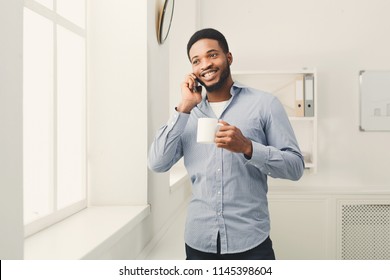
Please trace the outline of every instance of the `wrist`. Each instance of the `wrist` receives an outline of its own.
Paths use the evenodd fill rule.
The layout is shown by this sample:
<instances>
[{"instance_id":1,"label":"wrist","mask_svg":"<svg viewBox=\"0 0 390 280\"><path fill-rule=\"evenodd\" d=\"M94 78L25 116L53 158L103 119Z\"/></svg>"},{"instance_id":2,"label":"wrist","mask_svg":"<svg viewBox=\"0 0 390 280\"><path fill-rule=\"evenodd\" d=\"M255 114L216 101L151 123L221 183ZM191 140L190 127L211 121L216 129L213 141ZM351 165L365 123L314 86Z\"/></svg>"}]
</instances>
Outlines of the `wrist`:
<instances>
[{"instance_id":1,"label":"wrist","mask_svg":"<svg viewBox=\"0 0 390 280\"><path fill-rule=\"evenodd\" d=\"M194 107L195 106L188 106L188 105L186 106L182 104L180 104L176 107L176 111L183 113L189 114Z\"/></svg>"},{"instance_id":2,"label":"wrist","mask_svg":"<svg viewBox=\"0 0 390 280\"><path fill-rule=\"evenodd\" d=\"M247 140L247 146L245 150L244 149L244 154L247 159L251 159L252 158L253 150L252 141L248 139Z\"/></svg>"}]
</instances>

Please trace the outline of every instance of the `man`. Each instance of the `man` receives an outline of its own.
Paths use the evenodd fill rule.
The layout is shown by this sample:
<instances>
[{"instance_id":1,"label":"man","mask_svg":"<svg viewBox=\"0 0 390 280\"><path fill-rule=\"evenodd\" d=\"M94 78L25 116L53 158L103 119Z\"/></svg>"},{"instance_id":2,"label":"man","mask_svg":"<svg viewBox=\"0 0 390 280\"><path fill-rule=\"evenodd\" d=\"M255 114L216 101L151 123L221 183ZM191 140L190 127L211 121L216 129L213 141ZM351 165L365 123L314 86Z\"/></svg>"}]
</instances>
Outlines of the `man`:
<instances>
[{"instance_id":1,"label":"man","mask_svg":"<svg viewBox=\"0 0 390 280\"><path fill-rule=\"evenodd\" d=\"M192 183L192 198L189 205L185 233L187 259L276 259L269 236L270 226L267 198L267 176L294 180L298 180L303 175L304 163L295 136L283 107L275 96L239 84L233 81L230 70L233 58L225 38L219 31L212 29L204 29L195 33L190 39L187 46L187 53L192 66L192 73L187 76L181 86L182 99L168 123L158 131L149 153L149 168L157 172L166 172L183 156L185 165ZM215 145L200 144L196 142L197 119L201 117L219 118L222 125L215 137ZM198 82L207 90L203 99L201 93L202 88Z\"/></svg>"}]
</instances>

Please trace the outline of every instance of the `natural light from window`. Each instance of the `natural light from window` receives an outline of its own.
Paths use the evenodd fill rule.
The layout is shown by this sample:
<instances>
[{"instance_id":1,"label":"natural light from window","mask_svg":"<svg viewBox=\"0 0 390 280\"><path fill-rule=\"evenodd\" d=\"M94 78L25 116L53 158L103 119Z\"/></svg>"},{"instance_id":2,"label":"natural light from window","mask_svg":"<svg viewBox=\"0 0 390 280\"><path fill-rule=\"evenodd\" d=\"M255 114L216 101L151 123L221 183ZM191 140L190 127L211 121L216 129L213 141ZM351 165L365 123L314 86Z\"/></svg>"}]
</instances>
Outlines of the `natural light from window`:
<instances>
[{"instance_id":1,"label":"natural light from window","mask_svg":"<svg viewBox=\"0 0 390 280\"><path fill-rule=\"evenodd\" d=\"M24 219L27 236L86 207L86 89L85 0L25 0L24 17L23 65L24 69L23 80L24 93L23 102L23 112L24 208Z\"/></svg>"}]
</instances>

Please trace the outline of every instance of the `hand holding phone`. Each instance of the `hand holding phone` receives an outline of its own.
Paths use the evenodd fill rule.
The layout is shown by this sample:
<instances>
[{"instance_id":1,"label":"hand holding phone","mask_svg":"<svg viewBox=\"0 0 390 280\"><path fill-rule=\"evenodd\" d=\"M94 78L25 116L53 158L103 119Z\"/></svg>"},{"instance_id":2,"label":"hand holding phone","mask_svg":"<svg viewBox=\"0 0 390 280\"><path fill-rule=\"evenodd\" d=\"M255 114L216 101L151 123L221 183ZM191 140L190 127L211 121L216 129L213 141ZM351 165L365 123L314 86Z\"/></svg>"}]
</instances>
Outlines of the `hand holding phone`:
<instances>
[{"instance_id":1,"label":"hand holding phone","mask_svg":"<svg viewBox=\"0 0 390 280\"><path fill-rule=\"evenodd\" d=\"M186 77L187 79L188 84L190 89L191 89L193 93L197 93L197 92L201 91L201 86L199 86L199 81L195 74L191 73Z\"/></svg>"},{"instance_id":2,"label":"hand holding phone","mask_svg":"<svg viewBox=\"0 0 390 280\"><path fill-rule=\"evenodd\" d=\"M181 88L182 94L182 98L181 102L177 108L178 111L181 112L189 113L195 106L201 102L202 98L201 94L202 88L202 87L198 85L198 80L195 74L191 73L190 74L186 76L184 81L182 84Z\"/></svg>"}]
</instances>

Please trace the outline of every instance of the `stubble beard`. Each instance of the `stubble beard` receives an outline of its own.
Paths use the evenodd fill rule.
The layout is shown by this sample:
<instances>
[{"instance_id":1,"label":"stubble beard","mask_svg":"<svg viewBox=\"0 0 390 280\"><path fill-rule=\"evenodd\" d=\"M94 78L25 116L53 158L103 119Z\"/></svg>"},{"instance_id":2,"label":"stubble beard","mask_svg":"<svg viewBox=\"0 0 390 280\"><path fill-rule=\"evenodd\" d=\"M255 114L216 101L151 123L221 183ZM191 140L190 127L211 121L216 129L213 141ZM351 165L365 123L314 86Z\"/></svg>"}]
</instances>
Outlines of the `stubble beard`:
<instances>
[{"instance_id":1,"label":"stubble beard","mask_svg":"<svg viewBox=\"0 0 390 280\"><path fill-rule=\"evenodd\" d=\"M215 83L211 85L207 85L202 81L199 78L199 83L203 86L204 86L207 92L212 92L216 91L220 89L224 86L230 75L231 71L227 61L227 65L226 67L221 74L220 79Z\"/></svg>"}]
</instances>

